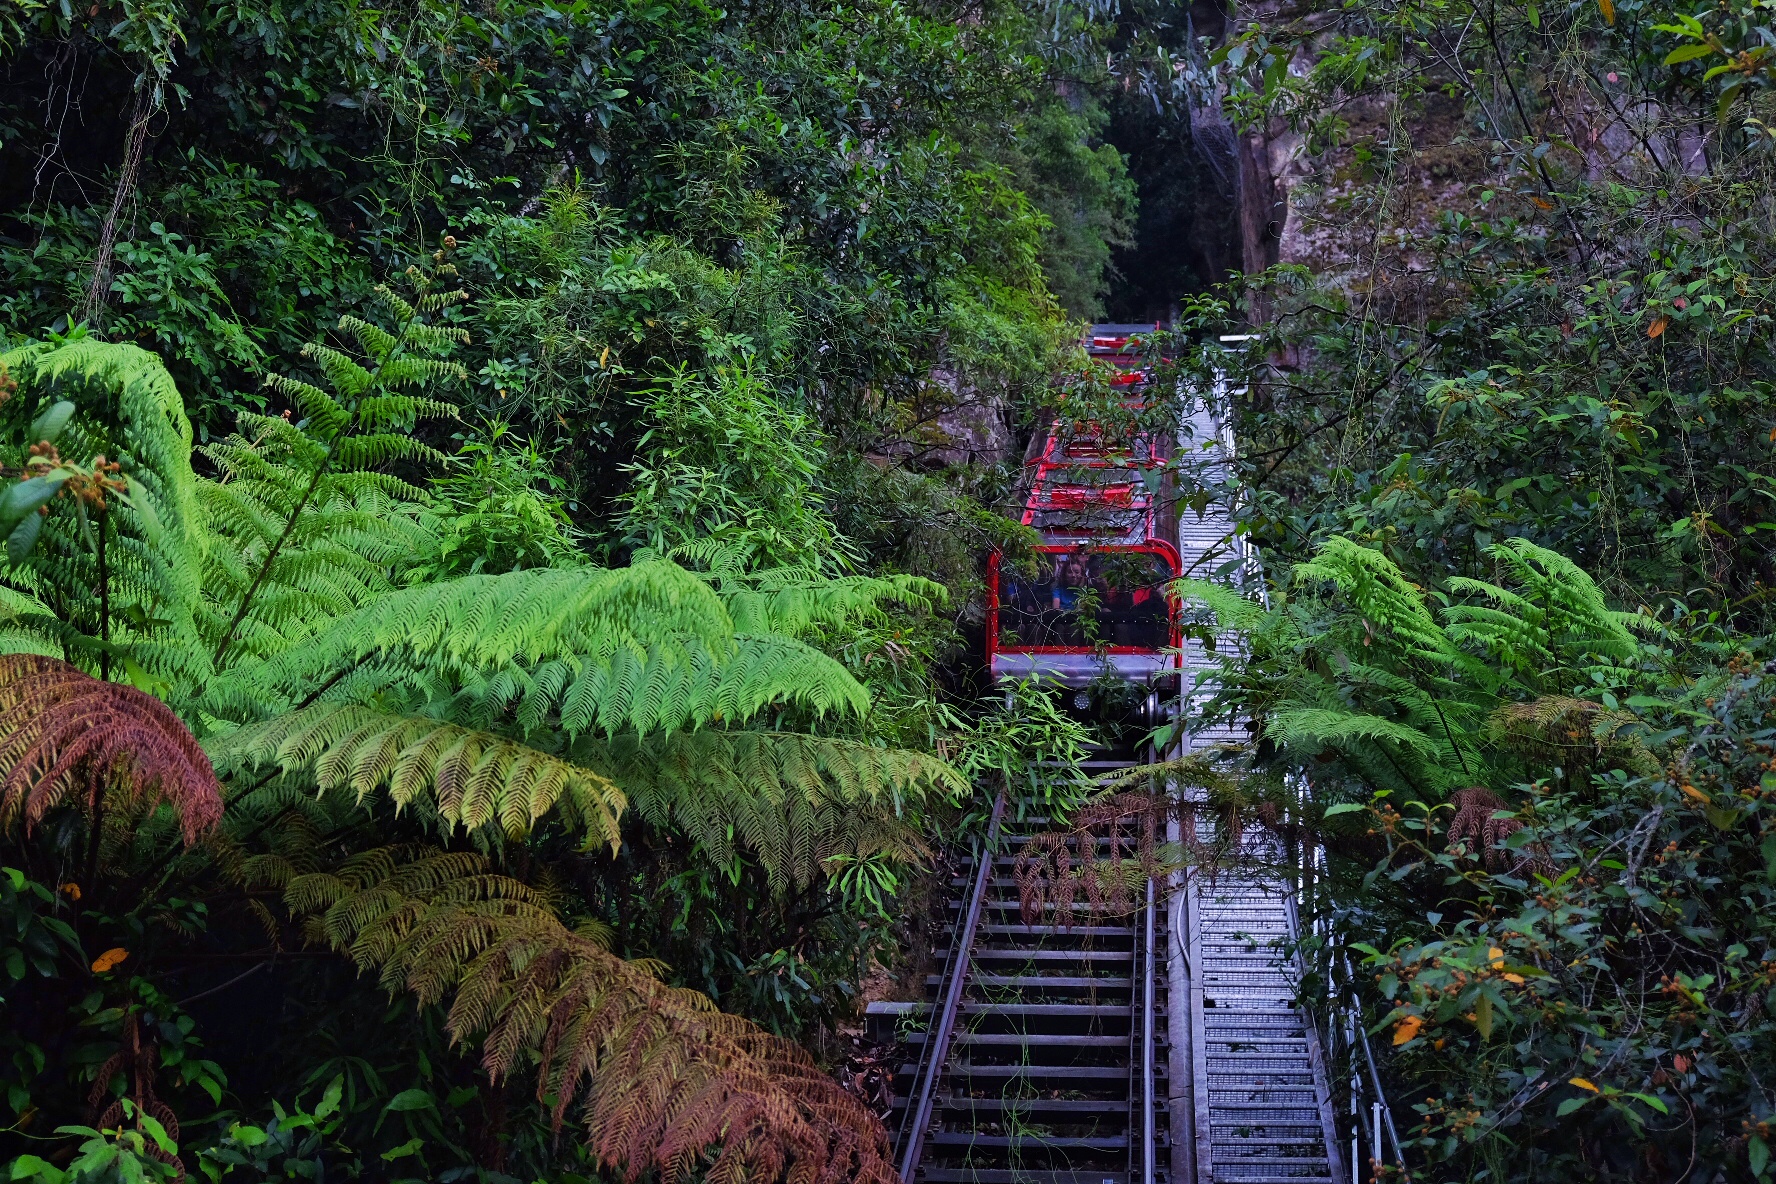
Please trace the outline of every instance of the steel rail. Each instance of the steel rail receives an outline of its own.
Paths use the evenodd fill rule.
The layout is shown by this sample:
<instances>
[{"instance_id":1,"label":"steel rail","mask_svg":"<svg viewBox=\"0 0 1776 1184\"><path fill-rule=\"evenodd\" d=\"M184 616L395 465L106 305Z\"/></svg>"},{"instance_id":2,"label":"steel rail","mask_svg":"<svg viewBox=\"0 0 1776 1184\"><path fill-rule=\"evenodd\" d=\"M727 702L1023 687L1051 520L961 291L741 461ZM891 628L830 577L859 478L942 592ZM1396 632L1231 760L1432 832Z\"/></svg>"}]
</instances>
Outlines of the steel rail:
<instances>
[{"instance_id":1,"label":"steel rail","mask_svg":"<svg viewBox=\"0 0 1776 1184\"><path fill-rule=\"evenodd\" d=\"M1146 883L1142 1009L1142 1153L1141 1176L1142 1184L1155 1184L1155 1112L1154 1101L1155 1051L1154 1023L1156 1010L1154 1000L1156 980L1154 911L1156 898L1153 878L1148 876Z\"/></svg>"},{"instance_id":2,"label":"steel rail","mask_svg":"<svg viewBox=\"0 0 1776 1184\"><path fill-rule=\"evenodd\" d=\"M928 1059L924 1063L916 1104L908 1109L899 1172L902 1180L910 1184L920 1159L933 1108L937 1083L943 1074L966 981L983 902L991 876L1007 795L1002 788L995 800L962 927L955 937L953 963L941 1008L927 1044Z\"/></svg>"}]
</instances>

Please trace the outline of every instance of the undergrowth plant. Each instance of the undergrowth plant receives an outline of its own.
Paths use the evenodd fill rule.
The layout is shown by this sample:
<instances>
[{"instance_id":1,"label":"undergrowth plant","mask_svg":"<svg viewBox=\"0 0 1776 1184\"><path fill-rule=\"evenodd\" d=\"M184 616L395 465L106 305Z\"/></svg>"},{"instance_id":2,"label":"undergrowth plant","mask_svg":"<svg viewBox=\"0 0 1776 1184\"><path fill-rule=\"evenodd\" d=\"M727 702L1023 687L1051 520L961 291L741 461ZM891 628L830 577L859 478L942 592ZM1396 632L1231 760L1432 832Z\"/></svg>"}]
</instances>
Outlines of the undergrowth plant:
<instances>
[{"instance_id":1,"label":"undergrowth plant","mask_svg":"<svg viewBox=\"0 0 1776 1184\"><path fill-rule=\"evenodd\" d=\"M1607 733L1611 714L1657 656L1652 620L1609 609L1592 579L1567 558L1518 538L1491 545L1486 553L1499 575L1498 583L1457 576L1435 593L1415 584L1383 552L1334 536L1312 558L1296 565L1268 611L1201 584L1186 581L1179 592L1214 612L1219 628L1243 628L1244 644L1221 660L1216 693L1201 711L1210 720L1237 713L1253 721L1266 763L1310 771L1317 793L1327 804L1389 792L1443 801L1459 789L1477 786L1498 792L1530 775L1519 741L1560 732L1569 722L1583 731L1571 746L1576 755L1593 745L1593 731Z\"/></svg>"},{"instance_id":2,"label":"undergrowth plant","mask_svg":"<svg viewBox=\"0 0 1776 1184\"><path fill-rule=\"evenodd\" d=\"M13 433L52 406L71 449L109 447L118 467L108 567L84 550L73 477L44 506L40 540L0 572L11 648L42 653L5 659L5 800L17 860L74 917L78 942L113 941L117 964L147 967L190 943L245 938L342 952L446 1017L443 1048L476 1044L489 1090L516 1076L532 1081L544 1124L581 1121L590 1164L669 1179L892 1179L880 1123L791 1044L661 978L662 965L613 953L595 892L568 890L562 874L635 847L674 846L722 876L762 875L773 898L821 892L830 873L863 864L888 875L925 857L915 820L927 795L959 793L961 776L938 758L878 746L856 730L870 697L844 665L803 639L853 622L931 606L942 591L925 580L714 564L701 573L647 553L625 568L572 564L448 575L435 563L437 509L419 487L389 472L438 460L414 428L451 408L432 392L462 375L446 355L459 334L439 321L454 298L421 276L416 300L380 293L383 316L343 321L357 352L317 344L307 356L323 379L273 378L291 414L244 417L239 433L206 449L217 477L198 476L176 388L149 353L78 336L4 354L19 388L1 411ZM14 1107L59 1105L63 1064L41 1054ZM165 933L157 920L195 893L208 903ZM151 1069L121 1095L140 1108ZM111 662L136 686L104 681Z\"/></svg>"}]
</instances>

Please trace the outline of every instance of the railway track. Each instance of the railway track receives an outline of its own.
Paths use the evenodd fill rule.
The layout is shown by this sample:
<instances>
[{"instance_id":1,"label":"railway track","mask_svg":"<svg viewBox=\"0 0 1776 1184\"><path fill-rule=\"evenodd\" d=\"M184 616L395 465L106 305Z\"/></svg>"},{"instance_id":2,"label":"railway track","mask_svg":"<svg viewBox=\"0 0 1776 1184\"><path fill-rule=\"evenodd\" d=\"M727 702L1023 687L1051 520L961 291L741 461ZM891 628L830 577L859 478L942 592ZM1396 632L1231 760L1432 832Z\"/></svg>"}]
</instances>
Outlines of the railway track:
<instances>
[{"instance_id":1,"label":"railway track","mask_svg":"<svg viewBox=\"0 0 1776 1184\"><path fill-rule=\"evenodd\" d=\"M1296 969L1284 951L1296 928L1293 901L1284 883L1237 869L1150 888L1134 912L1107 913L1076 902L1071 925L1045 916L1025 925L1012 866L1024 843L1046 820L1007 824L998 807L984 858L976 855L952 879L946 908L951 924L949 948L936 952L945 970L926 979L927 1004L872 1004L870 1017L878 1039L897 1036L907 1055L896 1076L893 1114L901 1173L907 1184L1337 1184L1353 1178L1338 1151L1324 1061L1312 1023L1296 1002ZM1092 772L1126 768L1133 762L1097 761ZM1069 835L1076 858L1088 857Z\"/></svg>"},{"instance_id":2,"label":"railway track","mask_svg":"<svg viewBox=\"0 0 1776 1184\"><path fill-rule=\"evenodd\" d=\"M904 1046L919 1058L902 1065L895 1092L902 1176L908 1181L990 1184L1140 1184L1165 1179L1167 1082L1165 990L1153 902L1122 916L1076 904L1070 925L1048 916L1026 926L1012 869L1018 849L1046 820L1008 824L998 806L985 848L952 882L948 908L954 919L951 948L940 952L946 971L926 980L931 1006L897 1009L897 1017L931 1016L924 1030L904 1034ZM1092 761L1092 772L1125 768L1127 761Z\"/></svg>"}]
</instances>

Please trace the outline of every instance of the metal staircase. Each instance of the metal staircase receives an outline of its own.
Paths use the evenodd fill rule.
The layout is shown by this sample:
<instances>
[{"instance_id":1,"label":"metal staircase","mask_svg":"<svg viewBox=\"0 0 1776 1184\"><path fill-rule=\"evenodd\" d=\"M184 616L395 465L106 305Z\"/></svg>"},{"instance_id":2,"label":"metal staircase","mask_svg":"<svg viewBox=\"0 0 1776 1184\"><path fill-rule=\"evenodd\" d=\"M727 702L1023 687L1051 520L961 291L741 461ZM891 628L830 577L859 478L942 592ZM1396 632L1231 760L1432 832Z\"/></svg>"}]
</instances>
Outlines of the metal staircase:
<instances>
[{"instance_id":1,"label":"metal staircase","mask_svg":"<svg viewBox=\"0 0 1776 1184\"><path fill-rule=\"evenodd\" d=\"M1188 889L1188 963L1194 969L1187 1000L1191 1029L1194 1126L1197 1131L1194 1170L1199 1181L1287 1184L1345 1179L1338 1157L1327 1080L1314 1029L1296 1005L1294 974L1279 948L1294 935L1290 897L1277 886L1246 875L1227 874L1210 883L1194 881Z\"/></svg>"},{"instance_id":2,"label":"metal staircase","mask_svg":"<svg viewBox=\"0 0 1776 1184\"><path fill-rule=\"evenodd\" d=\"M1188 1116L1174 1103L1174 1122L1188 1121L1194 1136L1190 1163L1175 1163L1175 1172L1188 1171L1196 1184L1237 1181L1270 1184L1350 1180L1340 1153L1325 1062L1315 1026L1295 1001L1299 967L1285 952L1298 930L1291 886L1242 866L1212 876L1194 875L1175 894L1175 940L1182 939L1175 985L1182 988L1190 1057ZM1217 496L1198 515L1186 511L1180 523L1180 554L1185 572L1264 594L1257 556L1236 532L1230 505ZM1223 388L1186 409L1181 455L1191 458L1179 485L1214 492L1225 488L1234 440L1217 412L1228 394ZM1250 740L1244 728L1225 725L1182 736L1179 753ZM1284 862L1271 839L1247 839L1251 868ZM1194 643L1185 654L1186 680L1218 668L1214 657ZM1238 637L1218 638L1218 653L1238 652Z\"/></svg>"}]
</instances>

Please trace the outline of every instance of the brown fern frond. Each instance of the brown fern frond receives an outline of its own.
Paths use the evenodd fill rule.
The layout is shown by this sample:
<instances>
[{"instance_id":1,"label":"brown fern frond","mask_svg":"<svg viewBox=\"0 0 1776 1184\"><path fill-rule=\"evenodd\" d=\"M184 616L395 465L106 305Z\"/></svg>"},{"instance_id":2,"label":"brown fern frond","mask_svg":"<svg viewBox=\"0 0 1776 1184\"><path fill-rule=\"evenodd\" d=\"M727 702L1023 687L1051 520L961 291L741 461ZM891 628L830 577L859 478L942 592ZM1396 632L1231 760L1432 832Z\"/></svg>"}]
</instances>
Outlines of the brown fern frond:
<instances>
[{"instance_id":1,"label":"brown fern frond","mask_svg":"<svg viewBox=\"0 0 1776 1184\"><path fill-rule=\"evenodd\" d=\"M0 817L9 824L22 816L27 832L52 808L72 795L81 796L89 813L106 797L147 812L165 801L178 813L185 841L190 845L220 820L223 809L221 789L207 755L179 718L156 698L132 687L95 679L68 663L35 654L0 655L0 769L6 772L0 787Z\"/></svg>"},{"instance_id":2,"label":"brown fern frond","mask_svg":"<svg viewBox=\"0 0 1776 1184\"><path fill-rule=\"evenodd\" d=\"M535 1065L537 1099L553 1099L552 1117L558 1125L577 1104L592 1152L602 1166L632 1182L646 1175L670 1184L701 1174L711 1181L897 1184L882 1123L797 1046L717 1009L706 996L660 982L655 965L626 961L609 951L597 930L576 930L561 922L538 889L490 872L481 856L419 848L367 851L333 872L293 878L285 895L292 909L317 923L309 931L428 1005L449 1000L448 1030L458 1042L481 1038L485 1070L496 1080Z\"/></svg>"},{"instance_id":3,"label":"brown fern frond","mask_svg":"<svg viewBox=\"0 0 1776 1184\"><path fill-rule=\"evenodd\" d=\"M1082 892L1093 911L1128 913L1136 907L1135 887L1149 878L1159 878L1177 866L1187 865L1204 845L1196 838L1197 802L1172 800L1161 794L1127 792L1109 794L1090 803L1076 813L1070 830L1036 834L1026 844L1013 866L1024 924L1035 925L1046 910L1052 909L1054 923L1071 925L1077 896ZM1180 818L1184 850L1183 859L1167 858L1160 841L1167 819L1175 815Z\"/></svg>"},{"instance_id":4,"label":"brown fern frond","mask_svg":"<svg viewBox=\"0 0 1776 1184\"><path fill-rule=\"evenodd\" d=\"M1075 813L1069 830L1036 834L1025 844L1014 865L1022 921L1029 926L1040 921L1071 926L1080 895L1094 911L1113 914L1134 912L1141 885L1178 871L1215 870L1233 861L1254 858L1244 841L1251 829L1280 834L1288 829L1274 794L1218 764L1225 754L1216 751L1131 769L1104 780L1105 792ZM1177 823L1177 844L1163 840L1171 822Z\"/></svg>"},{"instance_id":5,"label":"brown fern frond","mask_svg":"<svg viewBox=\"0 0 1776 1184\"><path fill-rule=\"evenodd\" d=\"M102 1130L120 1128L127 1121L123 1103L127 1099L139 1114L153 1117L160 1122L170 1139L176 1143L180 1136L180 1125L174 1112L156 1096L154 1085L160 1065L159 1046L151 1031L145 1031L139 1013L132 1006L124 1014L121 1046L100 1065L88 1095L90 1125ZM149 1156L173 1168L175 1184L182 1184L186 1177L185 1167L176 1154L162 1150L156 1141L148 1141L146 1151ZM112 1095L113 1083L120 1074L124 1080L121 1094Z\"/></svg>"},{"instance_id":6,"label":"brown fern frond","mask_svg":"<svg viewBox=\"0 0 1776 1184\"><path fill-rule=\"evenodd\" d=\"M1454 792L1450 800L1456 812L1449 824L1447 834L1448 850L1453 854L1483 861L1488 871L1498 871L1510 864L1511 873L1516 874L1537 861L1534 854L1514 856L1499 846L1504 840L1522 828L1522 823L1509 816L1510 807L1496 795L1482 787L1471 787Z\"/></svg>"},{"instance_id":7,"label":"brown fern frond","mask_svg":"<svg viewBox=\"0 0 1776 1184\"><path fill-rule=\"evenodd\" d=\"M1487 722L1492 739L1532 760L1573 769L1588 768L1608 759L1642 774L1657 772L1658 765L1629 726L1636 722L1635 717L1624 711L1607 709L1599 703L1567 696L1545 696L1531 701L1507 704L1494 711Z\"/></svg>"}]
</instances>

